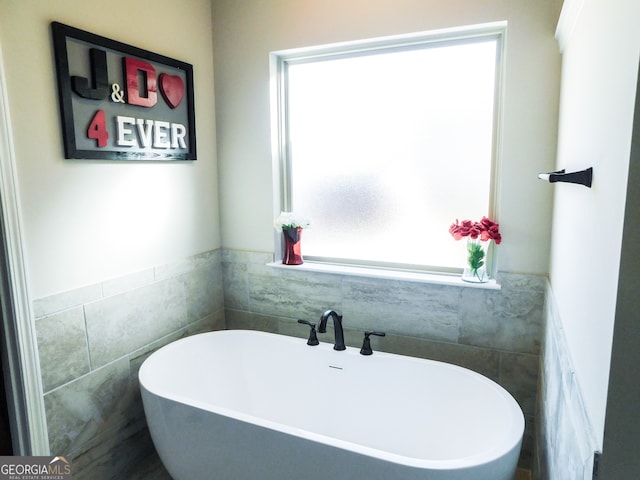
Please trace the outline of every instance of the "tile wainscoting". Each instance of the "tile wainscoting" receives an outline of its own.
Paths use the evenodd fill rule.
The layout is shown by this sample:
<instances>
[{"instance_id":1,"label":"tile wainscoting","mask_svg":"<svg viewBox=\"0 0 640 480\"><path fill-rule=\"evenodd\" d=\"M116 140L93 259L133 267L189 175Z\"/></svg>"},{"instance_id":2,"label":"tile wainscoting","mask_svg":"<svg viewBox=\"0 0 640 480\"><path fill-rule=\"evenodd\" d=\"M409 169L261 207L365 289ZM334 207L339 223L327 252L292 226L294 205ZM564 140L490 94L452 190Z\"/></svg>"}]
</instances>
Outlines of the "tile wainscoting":
<instances>
[{"instance_id":1,"label":"tile wainscoting","mask_svg":"<svg viewBox=\"0 0 640 480\"><path fill-rule=\"evenodd\" d=\"M222 263L224 282L225 321L227 328L246 328L273 332L305 338L308 334L308 327L297 324L297 318L318 321L324 309L334 309L343 314L346 344L361 347L363 330L383 330L388 336L372 338L372 349L450 362L475 370L498 382L514 395L525 413L527 425L520 466L531 469L541 336L546 277L503 273L499 277L501 290L492 290L340 275L267 267L273 256L269 253L223 250ZM332 341L332 334L320 335L320 341Z\"/></svg>"},{"instance_id":2,"label":"tile wainscoting","mask_svg":"<svg viewBox=\"0 0 640 480\"><path fill-rule=\"evenodd\" d=\"M51 453L71 456L73 464L74 479L109 479L130 478L129 474L154 451L146 428L137 379L137 371L143 360L156 349L181 337L200 332L224 328L223 292L220 250L193 256L181 262L159 266L135 274L35 300L33 304Z\"/></svg>"},{"instance_id":3,"label":"tile wainscoting","mask_svg":"<svg viewBox=\"0 0 640 480\"><path fill-rule=\"evenodd\" d=\"M386 331L386 338L372 338L373 349L449 362L471 368L497 381L513 394L524 410L528 422L520 467L531 469L539 361L546 277L515 274L500 274L501 291L307 272L267 267L273 256L268 253L215 250L169 265L159 266L142 272L33 301L51 449L52 454L71 455L76 479L138 478L135 473L155 456L144 419L137 380L137 368L152 351L180 337L203 331L225 328L251 328L306 338L307 328L296 323L298 318L317 321L324 308L334 308L344 315L346 344L359 348L365 328ZM321 335L321 341L332 341L332 335Z\"/></svg>"},{"instance_id":4,"label":"tile wainscoting","mask_svg":"<svg viewBox=\"0 0 640 480\"><path fill-rule=\"evenodd\" d=\"M559 315L550 286L547 285L544 325L544 340L541 355L541 365L536 434L536 456L533 468L535 478L539 480L569 479L576 480L593 480L593 471L594 453L597 449L597 442L582 399L581 391L573 371Z\"/></svg>"}]
</instances>

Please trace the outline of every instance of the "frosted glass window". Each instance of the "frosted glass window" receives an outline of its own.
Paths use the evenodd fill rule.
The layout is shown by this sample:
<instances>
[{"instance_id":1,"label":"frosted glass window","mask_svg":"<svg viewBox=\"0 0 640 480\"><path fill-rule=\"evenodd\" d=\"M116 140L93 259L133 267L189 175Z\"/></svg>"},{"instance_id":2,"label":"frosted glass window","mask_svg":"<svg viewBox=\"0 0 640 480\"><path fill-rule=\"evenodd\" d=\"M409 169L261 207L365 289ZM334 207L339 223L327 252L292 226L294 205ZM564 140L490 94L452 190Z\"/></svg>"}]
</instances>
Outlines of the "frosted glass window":
<instances>
[{"instance_id":1,"label":"frosted glass window","mask_svg":"<svg viewBox=\"0 0 640 480\"><path fill-rule=\"evenodd\" d=\"M454 241L448 232L449 225L458 218L478 220L491 213L498 61L500 44L499 37L493 36L472 39L444 41L346 54L337 54L286 62L283 71L286 101L285 117L286 170L282 210L291 210L312 218L313 225L303 236L304 258L361 264L396 265L441 270L462 267L464 260L463 243Z\"/></svg>"}]
</instances>

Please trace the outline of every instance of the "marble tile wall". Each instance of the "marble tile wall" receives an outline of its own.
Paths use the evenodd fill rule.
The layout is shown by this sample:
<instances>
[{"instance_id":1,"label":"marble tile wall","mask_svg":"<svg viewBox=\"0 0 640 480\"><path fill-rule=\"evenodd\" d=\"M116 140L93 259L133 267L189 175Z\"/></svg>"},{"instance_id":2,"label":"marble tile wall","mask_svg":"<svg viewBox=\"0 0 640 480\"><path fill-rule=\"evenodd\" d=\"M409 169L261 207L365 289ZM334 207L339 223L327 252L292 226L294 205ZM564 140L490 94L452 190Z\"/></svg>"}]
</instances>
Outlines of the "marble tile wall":
<instances>
[{"instance_id":1,"label":"marble tile wall","mask_svg":"<svg viewBox=\"0 0 640 480\"><path fill-rule=\"evenodd\" d=\"M224 285L225 319L227 328L249 328L302 337L307 337L308 328L297 323L297 319L317 320L325 309L335 309L344 315L345 340L348 345L361 347L363 330L383 330L388 336L371 338L374 349L449 362L475 370L497 381L513 394L525 413L527 425L521 463L524 468L531 468L542 322L546 277L514 274L501 274L499 279L502 289L494 290L358 277L275 268L266 265L273 257L268 253L223 250L222 265ZM320 335L320 341L331 341L332 335Z\"/></svg>"},{"instance_id":2,"label":"marble tile wall","mask_svg":"<svg viewBox=\"0 0 640 480\"><path fill-rule=\"evenodd\" d=\"M130 478L129 472L154 452L146 427L137 380L137 371L143 360L156 349L178 338L195 333L224 328L223 293L220 250L193 256L180 262L155 267L138 273L33 301L51 453L70 456L73 462L74 480Z\"/></svg>"},{"instance_id":3,"label":"marble tile wall","mask_svg":"<svg viewBox=\"0 0 640 480\"><path fill-rule=\"evenodd\" d=\"M559 315L550 286L548 284L544 314L544 340L541 354L538 407L534 469L535 478L539 480L569 479L580 480L592 480L593 472L594 453L597 449L597 442L582 399L580 387L577 382L568 353Z\"/></svg>"}]
</instances>

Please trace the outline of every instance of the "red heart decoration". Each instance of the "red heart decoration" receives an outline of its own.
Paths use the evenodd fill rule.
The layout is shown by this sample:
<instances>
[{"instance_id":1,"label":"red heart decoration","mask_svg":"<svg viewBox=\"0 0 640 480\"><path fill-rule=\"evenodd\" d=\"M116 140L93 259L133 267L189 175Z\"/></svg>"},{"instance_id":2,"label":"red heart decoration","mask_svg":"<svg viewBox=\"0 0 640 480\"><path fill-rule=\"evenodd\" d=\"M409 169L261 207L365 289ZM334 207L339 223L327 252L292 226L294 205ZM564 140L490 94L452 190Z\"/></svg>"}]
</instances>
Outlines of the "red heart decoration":
<instances>
[{"instance_id":1,"label":"red heart decoration","mask_svg":"<svg viewBox=\"0 0 640 480\"><path fill-rule=\"evenodd\" d=\"M165 74L164 73L159 76L160 90L163 97L169 106L174 109L180 104L184 96L185 88L184 83L181 77Z\"/></svg>"}]
</instances>

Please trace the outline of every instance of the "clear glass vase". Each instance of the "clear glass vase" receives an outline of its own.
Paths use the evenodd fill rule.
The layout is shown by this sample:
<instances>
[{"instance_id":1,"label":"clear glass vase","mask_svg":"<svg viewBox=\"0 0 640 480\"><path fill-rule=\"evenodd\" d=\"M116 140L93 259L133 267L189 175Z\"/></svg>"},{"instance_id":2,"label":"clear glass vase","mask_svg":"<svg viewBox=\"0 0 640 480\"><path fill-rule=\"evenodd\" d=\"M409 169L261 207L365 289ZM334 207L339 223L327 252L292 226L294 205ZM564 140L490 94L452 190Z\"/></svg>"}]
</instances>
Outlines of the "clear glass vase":
<instances>
[{"instance_id":1,"label":"clear glass vase","mask_svg":"<svg viewBox=\"0 0 640 480\"><path fill-rule=\"evenodd\" d=\"M473 283L484 283L488 282L489 278L486 266L487 251L491 240L481 241L480 238L475 239L467 238L466 251L467 256L466 263L462 276L462 281Z\"/></svg>"}]
</instances>

